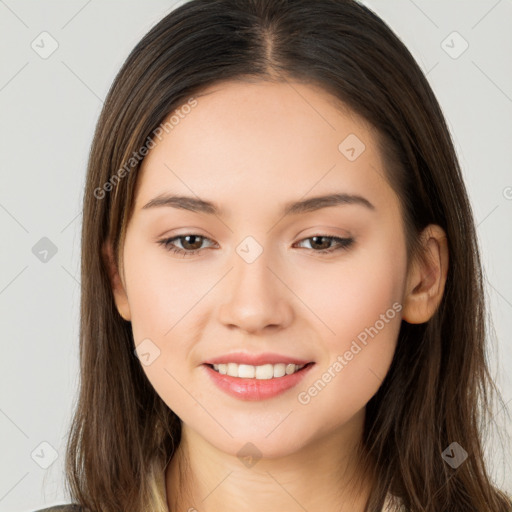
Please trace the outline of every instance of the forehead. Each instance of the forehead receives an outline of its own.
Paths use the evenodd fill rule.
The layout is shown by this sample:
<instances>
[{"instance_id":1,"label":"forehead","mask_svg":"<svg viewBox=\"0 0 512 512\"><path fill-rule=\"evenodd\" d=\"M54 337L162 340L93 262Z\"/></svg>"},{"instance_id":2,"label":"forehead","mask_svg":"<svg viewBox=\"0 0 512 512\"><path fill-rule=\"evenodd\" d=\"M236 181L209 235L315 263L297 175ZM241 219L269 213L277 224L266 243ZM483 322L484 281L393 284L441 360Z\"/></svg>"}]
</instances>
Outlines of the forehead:
<instances>
[{"instance_id":1,"label":"forehead","mask_svg":"<svg viewBox=\"0 0 512 512\"><path fill-rule=\"evenodd\" d=\"M168 116L170 129L163 133L142 163L137 182L135 210L139 210L149 201L159 194L169 192L192 195L232 206L261 207L262 199L266 204L281 203L309 195L331 192L360 193L389 201L394 194L384 178L384 169L377 146L377 135L373 127L348 109L337 99L319 87L293 82L258 82L254 83L231 81L214 84L195 97L197 104L193 108L177 109Z\"/></svg>"}]
</instances>

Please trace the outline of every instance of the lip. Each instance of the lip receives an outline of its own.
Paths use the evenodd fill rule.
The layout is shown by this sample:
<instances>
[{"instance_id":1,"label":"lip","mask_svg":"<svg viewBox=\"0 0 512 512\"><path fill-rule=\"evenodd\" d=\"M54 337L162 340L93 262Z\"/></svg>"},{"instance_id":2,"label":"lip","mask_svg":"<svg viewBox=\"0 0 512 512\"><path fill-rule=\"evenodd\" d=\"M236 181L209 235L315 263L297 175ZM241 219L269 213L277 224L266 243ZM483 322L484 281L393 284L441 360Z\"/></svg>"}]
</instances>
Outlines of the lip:
<instances>
[{"instance_id":1,"label":"lip","mask_svg":"<svg viewBox=\"0 0 512 512\"><path fill-rule=\"evenodd\" d=\"M203 363L206 364L224 364L229 363L246 364L256 366L267 364L291 363L299 365L304 365L314 361L299 359L292 356L283 355L275 353L270 353L252 354L241 352L235 352L233 353L224 355L209 359Z\"/></svg>"},{"instance_id":2,"label":"lip","mask_svg":"<svg viewBox=\"0 0 512 512\"><path fill-rule=\"evenodd\" d=\"M292 374L281 377L269 379L241 378L221 374L216 371L206 363L202 365L205 370L217 387L229 395L235 398L248 401L254 401L263 400L275 397L296 386L306 375L316 363L312 362L300 370ZM306 364L304 363L295 363L298 364Z\"/></svg>"}]
</instances>

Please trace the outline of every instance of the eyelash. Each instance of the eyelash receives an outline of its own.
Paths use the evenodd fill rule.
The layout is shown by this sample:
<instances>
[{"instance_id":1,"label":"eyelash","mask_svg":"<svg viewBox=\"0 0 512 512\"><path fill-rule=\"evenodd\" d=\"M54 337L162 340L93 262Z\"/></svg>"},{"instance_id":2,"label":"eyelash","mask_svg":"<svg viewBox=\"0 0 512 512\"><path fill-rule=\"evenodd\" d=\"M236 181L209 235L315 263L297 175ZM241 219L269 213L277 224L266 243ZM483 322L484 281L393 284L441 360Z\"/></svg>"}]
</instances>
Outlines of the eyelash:
<instances>
[{"instance_id":1,"label":"eyelash","mask_svg":"<svg viewBox=\"0 0 512 512\"><path fill-rule=\"evenodd\" d=\"M198 234L190 233L161 240L157 242L164 247L167 251L187 257L192 256L203 250L204 249L199 249L187 251L176 247L172 244L173 241L184 238L188 236L194 236L206 240L210 240L206 237ZM320 250L308 249L308 250L318 254L328 254L340 250L346 250L353 244L354 240L353 238L343 238L332 236L318 234L298 241L301 242L315 238L324 238L338 242L338 247Z\"/></svg>"}]
</instances>

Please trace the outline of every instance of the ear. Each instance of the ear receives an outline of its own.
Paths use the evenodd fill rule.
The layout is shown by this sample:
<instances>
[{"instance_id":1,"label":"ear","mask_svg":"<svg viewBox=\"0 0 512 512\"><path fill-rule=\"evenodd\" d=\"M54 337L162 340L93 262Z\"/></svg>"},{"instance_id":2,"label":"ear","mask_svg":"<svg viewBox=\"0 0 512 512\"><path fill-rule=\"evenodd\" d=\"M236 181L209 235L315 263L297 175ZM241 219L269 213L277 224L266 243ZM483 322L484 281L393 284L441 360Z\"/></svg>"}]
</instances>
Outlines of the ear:
<instances>
[{"instance_id":1,"label":"ear","mask_svg":"<svg viewBox=\"0 0 512 512\"><path fill-rule=\"evenodd\" d=\"M102 251L106 267L108 271L111 286L118 311L122 318L127 321L131 321L131 314L127 294L114 258L112 246L108 239L102 246Z\"/></svg>"},{"instance_id":2,"label":"ear","mask_svg":"<svg viewBox=\"0 0 512 512\"><path fill-rule=\"evenodd\" d=\"M409 323L416 324L427 322L435 313L443 297L448 269L449 259L449 253L446 233L440 226L432 224L424 229L420 236L423 248L422 254L412 262L406 281L406 285L402 318Z\"/></svg>"}]
</instances>

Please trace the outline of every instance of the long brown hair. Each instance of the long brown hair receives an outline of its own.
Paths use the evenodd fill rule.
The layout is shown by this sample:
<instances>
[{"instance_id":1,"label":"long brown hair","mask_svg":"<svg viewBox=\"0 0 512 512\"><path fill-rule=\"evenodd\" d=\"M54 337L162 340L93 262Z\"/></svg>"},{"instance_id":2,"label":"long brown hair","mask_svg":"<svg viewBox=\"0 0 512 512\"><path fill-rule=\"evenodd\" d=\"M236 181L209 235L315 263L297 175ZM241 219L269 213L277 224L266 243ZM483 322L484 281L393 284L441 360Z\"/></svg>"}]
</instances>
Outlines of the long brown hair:
<instances>
[{"instance_id":1,"label":"long brown hair","mask_svg":"<svg viewBox=\"0 0 512 512\"><path fill-rule=\"evenodd\" d=\"M440 107L420 67L389 27L369 9L351 0L191 0L168 14L133 49L113 82L97 124L90 154L83 204L81 325L80 330L80 385L78 402L70 430L66 458L67 483L72 499L93 511L167 511L163 473L181 439L180 421L151 387L134 352L131 324L122 319L115 306L103 246L108 239L112 244L115 263L119 265L125 230L131 215L141 152L170 113L188 103L206 87L224 80L296 81L318 85L376 127L388 180L399 197L406 229L408 261L419 254L419 232L430 223L440 225L447 234L450 258L445 292L438 310L427 323L413 325L403 321L392 365L376 395L367 404L361 463L377 478L366 511L379 511L387 492L399 497L408 511L503 512L511 510L511 500L493 486L484 464L482 434L488 430L494 397L501 398L486 364L485 315L482 273L473 217L454 148ZM441 454L455 440L469 456L456 470L446 463Z\"/></svg>"}]
</instances>

